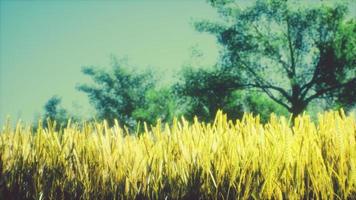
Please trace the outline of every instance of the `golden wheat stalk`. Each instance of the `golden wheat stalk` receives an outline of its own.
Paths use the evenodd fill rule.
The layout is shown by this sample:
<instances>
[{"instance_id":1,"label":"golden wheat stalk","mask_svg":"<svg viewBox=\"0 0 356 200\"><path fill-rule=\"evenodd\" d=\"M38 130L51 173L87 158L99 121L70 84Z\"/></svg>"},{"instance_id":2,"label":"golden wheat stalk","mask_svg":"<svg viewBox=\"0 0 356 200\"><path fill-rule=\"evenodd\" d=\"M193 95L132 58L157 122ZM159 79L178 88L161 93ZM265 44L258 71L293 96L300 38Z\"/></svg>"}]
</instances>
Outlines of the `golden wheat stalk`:
<instances>
[{"instance_id":1,"label":"golden wheat stalk","mask_svg":"<svg viewBox=\"0 0 356 200\"><path fill-rule=\"evenodd\" d=\"M356 123L354 118L340 111L321 114L317 123L312 122L308 115L299 116L292 127L285 118L272 115L269 123L261 124L258 117L247 114L242 119L232 123L222 112L218 112L215 121L210 124L201 123L195 120L192 124L185 120L174 120L171 126L159 124L150 128L146 125L144 133L137 136L124 134L124 130L117 123L111 128L105 121L101 123L86 123L81 126L73 124L58 133L54 129L55 125L49 123L46 129L41 127L35 132L19 123L13 131L9 124L4 126L0 134L0 198L15 197L33 199L43 198L56 199L78 198L85 199L166 199L251 199L351 199L356 197Z\"/></svg>"}]
</instances>

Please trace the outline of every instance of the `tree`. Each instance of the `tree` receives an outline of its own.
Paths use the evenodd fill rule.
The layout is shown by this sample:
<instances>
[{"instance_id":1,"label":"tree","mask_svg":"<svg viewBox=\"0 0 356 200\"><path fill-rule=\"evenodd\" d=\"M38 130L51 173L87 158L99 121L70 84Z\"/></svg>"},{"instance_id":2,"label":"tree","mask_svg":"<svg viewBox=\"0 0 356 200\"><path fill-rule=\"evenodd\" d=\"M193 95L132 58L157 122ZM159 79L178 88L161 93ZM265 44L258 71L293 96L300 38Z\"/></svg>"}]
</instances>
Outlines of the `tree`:
<instances>
[{"instance_id":1,"label":"tree","mask_svg":"<svg viewBox=\"0 0 356 200\"><path fill-rule=\"evenodd\" d=\"M55 129L58 130L61 128L66 126L68 122L69 118L68 113L65 109L60 106L61 102L61 98L57 96L53 96L47 101L44 107L45 111L43 117L44 118L43 125L45 128L46 126L47 128L48 122L55 122Z\"/></svg>"},{"instance_id":2,"label":"tree","mask_svg":"<svg viewBox=\"0 0 356 200\"><path fill-rule=\"evenodd\" d=\"M347 20L346 14L347 10L345 5L337 4L330 6L320 3L316 6L301 7L295 1L279 0L258 0L251 6L241 10L234 0L209 0L210 4L216 8L224 20L224 23L216 23L205 21L196 23L197 30L214 34L224 48L221 61L222 68L231 72L240 82L239 87L250 88L256 88L267 95L273 100L288 110L295 117L306 109L309 103L315 99L332 97L335 101L355 105L355 94L347 94L350 90L354 91L356 87L355 46L355 30L356 24L354 20ZM342 97L346 97L343 101Z\"/></svg>"},{"instance_id":3,"label":"tree","mask_svg":"<svg viewBox=\"0 0 356 200\"><path fill-rule=\"evenodd\" d=\"M272 113L276 114L279 116L288 116L288 111L283 107L278 104L272 100L265 94L259 92L255 90L237 90L232 93L230 102L226 106L229 113L236 112L236 108L242 109L238 113L251 113L255 115L259 115L260 119L262 123L267 123L270 119ZM241 117L241 115L237 117Z\"/></svg>"},{"instance_id":4,"label":"tree","mask_svg":"<svg viewBox=\"0 0 356 200\"><path fill-rule=\"evenodd\" d=\"M350 62L349 65L355 68L356 59L356 29L355 20L351 20L341 26L340 30L336 36L336 46L340 47L335 51L337 56L342 58L342 60ZM341 90L336 90L336 100L341 107L346 107L350 110L355 104L356 94L355 85L350 84L345 87L340 89ZM356 73L354 69L353 75L354 77ZM352 42L348 40L353 39ZM352 72L349 74L352 75Z\"/></svg>"},{"instance_id":5,"label":"tree","mask_svg":"<svg viewBox=\"0 0 356 200\"><path fill-rule=\"evenodd\" d=\"M223 71L214 69L210 70L204 69L199 69L187 68L183 70L182 75L179 82L173 86L176 96L180 98L181 105L185 105L183 113L189 120L196 116L200 118L200 120L207 121L213 120L218 109L224 109L224 106L227 102L229 97L232 92L236 87L236 79L228 74L230 73L224 73Z\"/></svg>"},{"instance_id":6,"label":"tree","mask_svg":"<svg viewBox=\"0 0 356 200\"><path fill-rule=\"evenodd\" d=\"M145 103L138 108L133 112L133 117L138 121L142 122L146 122L152 125L156 123L159 118L163 122L167 123L171 123L174 117L177 117L178 113L176 98L170 89L171 88L162 88L160 89L152 89L147 92L145 98Z\"/></svg>"},{"instance_id":7,"label":"tree","mask_svg":"<svg viewBox=\"0 0 356 200\"><path fill-rule=\"evenodd\" d=\"M257 93L254 91L250 92L246 92L239 89L240 81L229 73L215 67L212 69L197 69L187 68L183 71L181 79L178 83L173 86L176 93L177 98L179 98L181 107L183 107L183 115L187 118L191 120L196 116L201 120L205 121L209 121L213 120L218 109L222 109L229 117L231 119L241 118L246 111L255 114L259 114L263 122L266 122L269 118L272 112L281 115L287 114L284 108L269 99L262 94Z\"/></svg>"},{"instance_id":8,"label":"tree","mask_svg":"<svg viewBox=\"0 0 356 200\"><path fill-rule=\"evenodd\" d=\"M111 70L107 71L103 69L96 69L93 67L84 67L82 70L83 73L91 77L94 82L92 85L86 84L80 84L77 88L88 95L90 101L95 107L99 118L108 120L109 124L113 124L114 119L118 119L119 123L128 127L131 128L135 127L137 122L133 115L135 111L147 102L145 96L148 91L154 88L154 84L155 82L151 73L150 72L138 73L128 70L128 63L122 60L120 61L113 59Z\"/></svg>"}]
</instances>

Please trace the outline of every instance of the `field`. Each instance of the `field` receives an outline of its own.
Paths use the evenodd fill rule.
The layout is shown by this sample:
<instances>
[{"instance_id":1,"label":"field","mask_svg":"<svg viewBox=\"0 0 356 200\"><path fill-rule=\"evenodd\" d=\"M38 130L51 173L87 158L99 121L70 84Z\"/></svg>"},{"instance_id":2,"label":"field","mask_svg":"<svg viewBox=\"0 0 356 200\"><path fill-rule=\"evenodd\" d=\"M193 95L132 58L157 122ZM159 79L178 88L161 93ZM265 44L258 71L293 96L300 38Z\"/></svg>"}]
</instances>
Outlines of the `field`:
<instances>
[{"instance_id":1,"label":"field","mask_svg":"<svg viewBox=\"0 0 356 200\"><path fill-rule=\"evenodd\" d=\"M183 119L173 121L171 125L158 124L154 127L146 127L144 133L133 135L116 125L109 129L107 122L98 123L72 124L61 132L54 131L51 125L46 129L40 127L36 132L20 123L13 130L8 124L3 127L0 134L0 199L356 199L356 122L354 117L346 116L342 111L337 112L327 112L320 115L317 122L313 122L307 114L298 118L292 127L288 119L272 115L268 124L261 124L258 118L246 114L242 120L231 122L223 113L218 112L215 121L210 124L197 122L189 123Z\"/></svg>"}]
</instances>

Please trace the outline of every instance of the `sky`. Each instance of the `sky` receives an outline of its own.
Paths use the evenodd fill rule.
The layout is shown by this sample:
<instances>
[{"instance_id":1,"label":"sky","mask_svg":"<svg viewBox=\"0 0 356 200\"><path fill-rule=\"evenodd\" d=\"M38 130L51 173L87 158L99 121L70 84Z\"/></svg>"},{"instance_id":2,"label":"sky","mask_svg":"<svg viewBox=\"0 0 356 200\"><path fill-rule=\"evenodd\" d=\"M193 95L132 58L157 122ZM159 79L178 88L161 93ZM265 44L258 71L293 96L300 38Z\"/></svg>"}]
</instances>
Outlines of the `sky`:
<instances>
[{"instance_id":1,"label":"sky","mask_svg":"<svg viewBox=\"0 0 356 200\"><path fill-rule=\"evenodd\" d=\"M217 61L218 49L215 38L209 34L196 32L192 25L193 20L206 19L217 19L217 13L203 0L167 1L159 0L141 1L137 0L109 1L18 1L0 0L0 125L9 115L12 121L20 119L27 122L34 120L36 116L43 112L43 106L50 97L54 95L60 96L64 107L82 115L92 114L93 110L89 105L86 95L76 90L75 86L80 83L87 83L91 80L82 74L80 69L84 66L110 67L111 57L115 56L119 58L126 57L131 66L135 66L139 70L150 68L162 73L162 77L169 79L177 73L185 63L190 62L192 49L197 49L204 54L203 65L212 65Z\"/></svg>"},{"instance_id":2,"label":"sky","mask_svg":"<svg viewBox=\"0 0 356 200\"><path fill-rule=\"evenodd\" d=\"M31 122L44 111L43 107L47 100L54 95L62 97L62 105L71 112L84 116L93 115L94 110L89 104L88 99L85 94L76 90L76 85L82 83L89 83L90 79L81 73L81 67L86 66L95 66L99 68L109 68L112 56L119 58L127 58L128 62L138 70L151 69L157 71L160 80L166 83L173 79L186 63L194 62L191 51L197 50L205 55L200 58L201 65L210 66L217 62L219 49L214 37L206 33L200 33L194 30L191 22L203 19L219 20L215 10L204 0L77 0L34 0L30 1L20 0L0 0L0 128L8 115L13 122L21 119L26 122ZM356 16L356 2L350 8L352 16ZM251 0L243 0L239 1L242 8L249 4ZM304 3L312 2L316 3L320 0L303 0Z\"/></svg>"}]
</instances>

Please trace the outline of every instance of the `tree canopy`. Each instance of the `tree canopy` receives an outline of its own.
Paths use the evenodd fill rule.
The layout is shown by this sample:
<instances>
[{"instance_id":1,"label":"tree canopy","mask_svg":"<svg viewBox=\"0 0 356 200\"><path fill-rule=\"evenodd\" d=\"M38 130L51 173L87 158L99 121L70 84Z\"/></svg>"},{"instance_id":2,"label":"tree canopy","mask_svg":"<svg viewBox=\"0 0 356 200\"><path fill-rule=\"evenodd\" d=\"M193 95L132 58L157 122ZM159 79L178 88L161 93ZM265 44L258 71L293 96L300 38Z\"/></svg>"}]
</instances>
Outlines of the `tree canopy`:
<instances>
[{"instance_id":1,"label":"tree canopy","mask_svg":"<svg viewBox=\"0 0 356 200\"><path fill-rule=\"evenodd\" d=\"M134 111L146 103L145 95L150 89L154 88L154 78L150 72L136 73L131 69L131 72L127 62L116 60L118 59L113 59L111 70L107 71L103 69L97 69L94 67L84 67L82 70L83 73L91 77L94 83L95 84L82 84L77 87L79 91L81 91L87 94L91 103L93 104L97 112L97 116L101 119L106 119L111 125L116 118L123 125L130 127L134 127L137 123L133 116Z\"/></svg>"},{"instance_id":2,"label":"tree canopy","mask_svg":"<svg viewBox=\"0 0 356 200\"><path fill-rule=\"evenodd\" d=\"M185 117L191 120L196 116L201 120L209 122L215 118L217 111L221 109L227 114L230 119L237 119L242 117L245 112L249 112L256 115L259 114L263 122L265 122L269 119L271 112L281 115L286 115L285 109L269 99L264 95L252 90L247 92L241 89L239 85L241 84L240 80L232 75L229 71L225 71L215 67L211 69L201 69L186 68L183 72L179 81L172 87L180 104L183 109L183 113Z\"/></svg>"},{"instance_id":3,"label":"tree canopy","mask_svg":"<svg viewBox=\"0 0 356 200\"><path fill-rule=\"evenodd\" d=\"M90 103L94 105L99 119L106 119L111 124L113 124L116 118L120 124L132 129L136 128L139 122L146 122L150 124L155 124L159 119L164 122L171 122L176 115L178 115L178 110L174 95L169 87L164 87L158 88L156 78L151 70L149 70L138 72L132 69L126 60L118 60L114 58L112 63L111 70L97 69L94 67L84 67L82 71L85 74L91 77L93 81L93 84L80 84L77 88L88 95Z\"/></svg>"},{"instance_id":4,"label":"tree canopy","mask_svg":"<svg viewBox=\"0 0 356 200\"><path fill-rule=\"evenodd\" d=\"M48 123L55 123L53 128L55 128L57 130L66 126L68 122L69 118L69 114L67 110L62 107L61 104L62 99L58 96L54 95L56 96L53 96L45 103L44 108L45 111L43 115L43 119L44 119L43 123L43 127L47 127Z\"/></svg>"},{"instance_id":5,"label":"tree canopy","mask_svg":"<svg viewBox=\"0 0 356 200\"><path fill-rule=\"evenodd\" d=\"M216 23L208 21L203 21L196 23L197 30L210 33L216 35L218 41L224 48L221 58L221 66L240 80L239 87L248 88L256 88L284 107L295 116L304 111L310 102L319 98L331 98L335 101L346 104L355 104L355 92L350 92L356 85L355 50L355 30L356 24L353 19L348 20L346 16L347 12L347 6L340 4L329 6L321 3L316 6L299 6L292 1L278 0L258 0L251 6L241 10L234 0L209 0L210 4L218 10L224 20L224 23Z\"/></svg>"},{"instance_id":6,"label":"tree canopy","mask_svg":"<svg viewBox=\"0 0 356 200\"><path fill-rule=\"evenodd\" d=\"M217 70L196 69L190 68L186 68L182 73L180 81L174 85L174 90L177 97L180 97L181 105L185 105L185 116L191 119L195 116L197 116L202 120L208 121L213 119L218 109L224 109L225 106L232 92L236 87L236 80L227 73Z\"/></svg>"}]
</instances>

